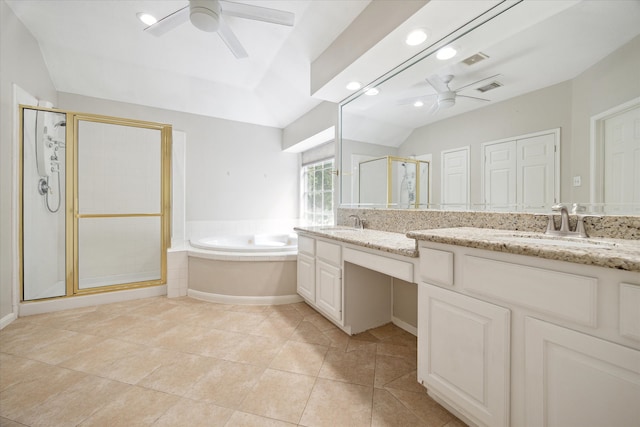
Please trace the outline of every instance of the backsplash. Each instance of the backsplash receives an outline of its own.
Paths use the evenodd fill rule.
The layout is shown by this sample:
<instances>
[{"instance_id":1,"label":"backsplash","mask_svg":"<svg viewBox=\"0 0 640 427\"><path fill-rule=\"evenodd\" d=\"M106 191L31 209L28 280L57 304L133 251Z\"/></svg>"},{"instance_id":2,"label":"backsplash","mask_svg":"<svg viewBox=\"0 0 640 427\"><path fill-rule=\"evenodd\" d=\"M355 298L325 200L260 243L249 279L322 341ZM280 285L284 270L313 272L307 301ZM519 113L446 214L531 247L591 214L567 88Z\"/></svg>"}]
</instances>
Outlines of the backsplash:
<instances>
[{"instance_id":1,"label":"backsplash","mask_svg":"<svg viewBox=\"0 0 640 427\"><path fill-rule=\"evenodd\" d=\"M439 228L464 227L472 227L537 232L545 232L548 221L547 214L490 212L419 210L381 209L363 209L339 208L337 214L337 225L353 225L353 220L348 217L355 214L365 221L365 228L402 233L410 231ZM640 239L640 216L626 216L609 215L600 217L588 217L584 219L585 229L590 237L601 237L623 239ZM576 215L570 215L572 229L575 229ZM556 222L559 224L559 215Z\"/></svg>"}]
</instances>

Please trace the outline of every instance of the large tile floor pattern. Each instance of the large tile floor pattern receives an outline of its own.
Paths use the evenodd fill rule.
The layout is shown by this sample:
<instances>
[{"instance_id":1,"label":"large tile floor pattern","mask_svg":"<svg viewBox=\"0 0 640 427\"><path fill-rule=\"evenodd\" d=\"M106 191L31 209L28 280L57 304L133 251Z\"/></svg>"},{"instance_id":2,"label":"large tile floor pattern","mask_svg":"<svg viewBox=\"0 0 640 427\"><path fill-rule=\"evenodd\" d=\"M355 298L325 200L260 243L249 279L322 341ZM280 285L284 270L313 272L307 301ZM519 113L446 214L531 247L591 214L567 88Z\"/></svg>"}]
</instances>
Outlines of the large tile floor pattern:
<instances>
[{"instance_id":1,"label":"large tile floor pattern","mask_svg":"<svg viewBox=\"0 0 640 427\"><path fill-rule=\"evenodd\" d=\"M459 427L465 425L430 398L416 380L416 337L391 324L349 337L304 303L274 306L240 306L217 304L186 298L169 299L158 297L19 318L0 332L0 426L274 426L435 426Z\"/></svg>"}]
</instances>

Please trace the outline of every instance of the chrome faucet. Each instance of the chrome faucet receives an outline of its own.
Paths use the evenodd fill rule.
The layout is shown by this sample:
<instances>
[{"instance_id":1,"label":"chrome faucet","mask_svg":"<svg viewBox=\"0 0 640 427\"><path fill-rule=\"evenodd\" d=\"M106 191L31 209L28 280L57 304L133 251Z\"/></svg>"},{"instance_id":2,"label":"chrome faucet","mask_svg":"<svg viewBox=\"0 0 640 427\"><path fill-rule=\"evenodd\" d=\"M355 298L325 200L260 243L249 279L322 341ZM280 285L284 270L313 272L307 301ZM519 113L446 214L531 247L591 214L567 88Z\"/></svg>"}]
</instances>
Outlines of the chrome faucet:
<instances>
[{"instance_id":1,"label":"chrome faucet","mask_svg":"<svg viewBox=\"0 0 640 427\"><path fill-rule=\"evenodd\" d=\"M354 219L354 228L361 229L361 231L364 227L364 221L357 215L351 215L348 217Z\"/></svg>"},{"instance_id":2,"label":"chrome faucet","mask_svg":"<svg viewBox=\"0 0 640 427\"><path fill-rule=\"evenodd\" d=\"M578 214L575 230L571 230L569 222L569 213L566 205L558 204L551 207L554 212L560 212L561 218L561 224L559 229L556 228L554 217L554 214L550 214L547 228L545 234L561 236L575 236L584 238L588 237L584 225L584 219L585 215L580 215L579 213L584 212L586 208L576 203L574 203L572 207L572 214Z\"/></svg>"}]
</instances>

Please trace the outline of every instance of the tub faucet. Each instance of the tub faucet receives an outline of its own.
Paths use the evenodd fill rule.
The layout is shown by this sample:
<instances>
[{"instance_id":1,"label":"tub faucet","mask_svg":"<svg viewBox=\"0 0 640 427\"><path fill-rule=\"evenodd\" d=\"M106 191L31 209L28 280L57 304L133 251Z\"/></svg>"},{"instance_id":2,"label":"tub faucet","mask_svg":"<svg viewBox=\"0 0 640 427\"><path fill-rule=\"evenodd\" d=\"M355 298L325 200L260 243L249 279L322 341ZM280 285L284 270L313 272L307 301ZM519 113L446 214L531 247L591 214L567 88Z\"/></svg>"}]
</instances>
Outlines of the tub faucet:
<instances>
[{"instance_id":1,"label":"tub faucet","mask_svg":"<svg viewBox=\"0 0 640 427\"><path fill-rule=\"evenodd\" d=\"M352 218L354 221L354 228L361 229L365 228L364 227L364 223L362 219L357 215L350 215L349 218Z\"/></svg>"}]
</instances>

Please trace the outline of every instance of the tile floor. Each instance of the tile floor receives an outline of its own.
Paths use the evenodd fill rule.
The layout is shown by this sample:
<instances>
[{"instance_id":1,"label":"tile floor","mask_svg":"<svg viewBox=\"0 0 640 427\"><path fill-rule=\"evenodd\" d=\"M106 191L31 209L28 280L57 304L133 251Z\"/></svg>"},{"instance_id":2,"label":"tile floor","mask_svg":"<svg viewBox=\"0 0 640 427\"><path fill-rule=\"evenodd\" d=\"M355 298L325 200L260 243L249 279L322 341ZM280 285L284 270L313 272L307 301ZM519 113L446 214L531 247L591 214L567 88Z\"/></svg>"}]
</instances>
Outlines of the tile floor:
<instances>
[{"instance_id":1,"label":"tile floor","mask_svg":"<svg viewBox=\"0 0 640 427\"><path fill-rule=\"evenodd\" d=\"M346 335L304 303L275 306L238 306L217 304L186 298L170 299L159 297L20 318L0 332L0 426L7 426L201 426L436 426L459 427L465 425L431 399L416 381L416 338L391 324L351 337Z\"/></svg>"}]
</instances>

